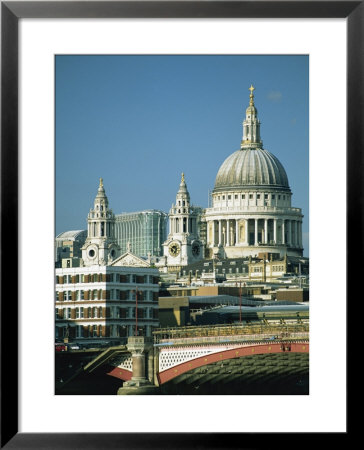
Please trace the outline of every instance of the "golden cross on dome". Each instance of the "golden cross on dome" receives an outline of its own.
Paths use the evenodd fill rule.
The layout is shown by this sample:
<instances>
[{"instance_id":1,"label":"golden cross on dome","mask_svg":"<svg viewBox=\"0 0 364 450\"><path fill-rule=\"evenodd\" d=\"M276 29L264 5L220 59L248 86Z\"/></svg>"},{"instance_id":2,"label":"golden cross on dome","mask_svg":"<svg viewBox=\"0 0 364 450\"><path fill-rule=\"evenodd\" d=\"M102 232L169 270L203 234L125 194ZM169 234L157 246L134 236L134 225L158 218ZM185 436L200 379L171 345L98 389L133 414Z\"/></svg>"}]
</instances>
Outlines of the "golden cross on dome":
<instances>
[{"instance_id":1,"label":"golden cross on dome","mask_svg":"<svg viewBox=\"0 0 364 450\"><path fill-rule=\"evenodd\" d=\"M249 87L250 93L250 106L254 105L254 100L253 102L254 96L253 91L256 89L252 86L254 85L251 85L250 89Z\"/></svg>"},{"instance_id":2,"label":"golden cross on dome","mask_svg":"<svg viewBox=\"0 0 364 450\"><path fill-rule=\"evenodd\" d=\"M183 171L182 173L181 182L185 182L184 175Z\"/></svg>"}]
</instances>

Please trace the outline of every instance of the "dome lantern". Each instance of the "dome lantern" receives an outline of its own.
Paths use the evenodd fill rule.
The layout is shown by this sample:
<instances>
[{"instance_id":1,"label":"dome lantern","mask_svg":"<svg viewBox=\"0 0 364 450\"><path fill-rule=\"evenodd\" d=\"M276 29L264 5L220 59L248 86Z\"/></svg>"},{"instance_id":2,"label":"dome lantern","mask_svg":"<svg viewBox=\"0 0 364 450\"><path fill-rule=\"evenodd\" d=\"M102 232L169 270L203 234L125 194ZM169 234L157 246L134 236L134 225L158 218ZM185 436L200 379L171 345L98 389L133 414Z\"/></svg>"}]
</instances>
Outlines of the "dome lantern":
<instances>
[{"instance_id":1,"label":"dome lantern","mask_svg":"<svg viewBox=\"0 0 364 450\"><path fill-rule=\"evenodd\" d=\"M260 137L260 122L258 119L258 112L254 104L254 96L253 92L255 89L252 84L249 89L250 91L250 99L248 108L246 110L246 116L243 122L243 137L241 143L241 149L250 148L262 148L263 143Z\"/></svg>"}]
</instances>

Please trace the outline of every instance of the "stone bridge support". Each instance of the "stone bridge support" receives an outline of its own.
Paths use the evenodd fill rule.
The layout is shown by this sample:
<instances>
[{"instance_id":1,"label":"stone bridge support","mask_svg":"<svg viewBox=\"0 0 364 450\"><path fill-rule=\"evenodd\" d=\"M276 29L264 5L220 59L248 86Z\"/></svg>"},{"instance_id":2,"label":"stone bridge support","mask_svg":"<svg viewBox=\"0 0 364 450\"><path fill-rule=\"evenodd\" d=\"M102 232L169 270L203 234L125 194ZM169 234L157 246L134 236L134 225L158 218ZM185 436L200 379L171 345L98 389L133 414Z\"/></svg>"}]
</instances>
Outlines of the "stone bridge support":
<instances>
[{"instance_id":1,"label":"stone bridge support","mask_svg":"<svg viewBox=\"0 0 364 450\"><path fill-rule=\"evenodd\" d=\"M127 347L132 356L132 368L133 370L131 379L123 383L123 387L118 390L118 395L138 394L146 394L151 393L155 394L154 375L154 356L153 341L151 337L139 336L132 336L128 338Z\"/></svg>"}]
</instances>

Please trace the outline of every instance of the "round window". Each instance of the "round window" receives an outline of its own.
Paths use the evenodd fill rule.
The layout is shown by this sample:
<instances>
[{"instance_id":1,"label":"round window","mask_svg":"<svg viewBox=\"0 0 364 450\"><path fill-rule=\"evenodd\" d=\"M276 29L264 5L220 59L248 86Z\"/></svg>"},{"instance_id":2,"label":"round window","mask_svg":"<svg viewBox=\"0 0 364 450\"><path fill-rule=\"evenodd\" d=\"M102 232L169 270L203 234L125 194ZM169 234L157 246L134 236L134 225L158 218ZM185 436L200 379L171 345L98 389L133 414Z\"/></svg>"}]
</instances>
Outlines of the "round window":
<instances>
[{"instance_id":1,"label":"round window","mask_svg":"<svg viewBox=\"0 0 364 450\"><path fill-rule=\"evenodd\" d=\"M95 255L95 250L91 249L90 251L89 249L89 257L93 258Z\"/></svg>"}]
</instances>

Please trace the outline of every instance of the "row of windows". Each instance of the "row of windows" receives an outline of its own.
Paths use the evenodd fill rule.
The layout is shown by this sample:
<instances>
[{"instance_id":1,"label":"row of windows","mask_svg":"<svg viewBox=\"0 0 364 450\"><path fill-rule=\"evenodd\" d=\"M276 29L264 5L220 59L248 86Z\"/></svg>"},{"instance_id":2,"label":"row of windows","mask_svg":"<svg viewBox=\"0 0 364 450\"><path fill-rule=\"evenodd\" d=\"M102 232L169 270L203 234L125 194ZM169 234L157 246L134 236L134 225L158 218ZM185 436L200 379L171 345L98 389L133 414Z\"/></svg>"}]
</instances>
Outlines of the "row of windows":
<instances>
[{"instance_id":1,"label":"row of windows","mask_svg":"<svg viewBox=\"0 0 364 450\"><path fill-rule=\"evenodd\" d=\"M232 268L228 268L228 273L247 273L248 271L248 266L244 266L239 269L238 267L234 269ZM218 273L226 273L226 269L225 268L219 269L220 268L215 268L215 272ZM214 271L211 268L207 270L206 269L202 269L201 273L203 274L207 273L211 273ZM183 270L182 273L183 276L187 276L188 275L186 270ZM196 273L194 273L193 276L196 276Z\"/></svg>"},{"instance_id":2,"label":"row of windows","mask_svg":"<svg viewBox=\"0 0 364 450\"><path fill-rule=\"evenodd\" d=\"M278 265L280 266L272 266L272 271L279 272L284 272L284 266L282 265ZM253 267L251 271L252 272L262 272L263 270L263 268L261 267Z\"/></svg>"},{"instance_id":3,"label":"row of windows","mask_svg":"<svg viewBox=\"0 0 364 450\"><path fill-rule=\"evenodd\" d=\"M240 198L244 200L246 198L252 199L254 198L254 194L242 194ZM269 198L269 194L256 194L256 198L259 199L261 198L261 195L264 195L264 199L266 200ZM222 196L217 196L217 200L225 200L226 196L224 195L220 195ZM275 194L271 194L271 199L274 200L276 199L276 195ZM234 197L235 200L238 200L239 197L238 194L235 194ZM232 199L232 195L228 194L230 195L227 195L227 199L230 200ZM281 198L281 194L278 194L277 197L279 201ZM284 196L283 194L282 199L285 200L286 198L285 194Z\"/></svg>"},{"instance_id":4,"label":"row of windows","mask_svg":"<svg viewBox=\"0 0 364 450\"><path fill-rule=\"evenodd\" d=\"M109 273L107 274L88 274L66 275L56 275L56 284L67 284L86 283L109 282L123 283L158 284L159 279L155 276L151 275L120 274L114 273Z\"/></svg>"},{"instance_id":5,"label":"row of windows","mask_svg":"<svg viewBox=\"0 0 364 450\"><path fill-rule=\"evenodd\" d=\"M136 307L126 308L115 307L109 308L96 307L90 308L77 307L75 308L55 308L55 316L56 320L69 319L98 318L109 318L113 319L126 318L136 318ZM158 308L138 308L138 318L151 319L158 318Z\"/></svg>"},{"instance_id":6,"label":"row of windows","mask_svg":"<svg viewBox=\"0 0 364 450\"><path fill-rule=\"evenodd\" d=\"M89 290L85 291L83 290L69 291L71 290L63 291L56 291L56 301L68 301L91 300L139 300L152 301L158 299L158 292L149 291L133 290L127 290L111 289L106 291L100 290Z\"/></svg>"},{"instance_id":7,"label":"row of windows","mask_svg":"<svg viewBox=\"0 0 364 450\"><path fill-rule=\"evenodd\" d=\"M55 332L56 338L61 339L67 336L73 338L88 338L95 337L93 338L110 337L125 337L128 335L133 335L135 331L135 326L111 325L106 326L100 325L92 325L86 326L78 325L69 327L64 326L56 327ZM141 336L146 334L147 330L149 330L149 335L152 328L153 330L153 324L146 326L138 326L138 334Z\"/></svg>"},{"instance_id":8,"label":"row of windows","mask_svg":"<svg viewBox=\"0 0 364 450\"><path fill-rule=\"evenodd\" d=\"M277 266L272 266L272 270L275 271L284 271L284 267L283 265L279 265Z\"/></svg>"}]
</instances>

